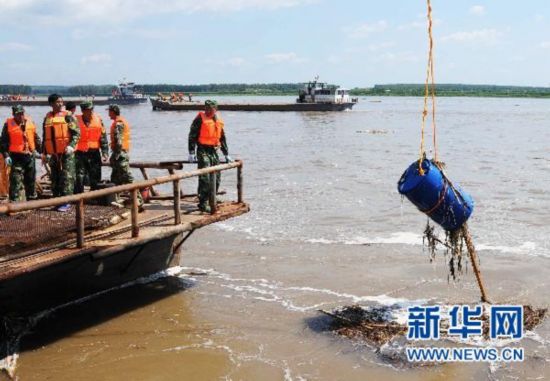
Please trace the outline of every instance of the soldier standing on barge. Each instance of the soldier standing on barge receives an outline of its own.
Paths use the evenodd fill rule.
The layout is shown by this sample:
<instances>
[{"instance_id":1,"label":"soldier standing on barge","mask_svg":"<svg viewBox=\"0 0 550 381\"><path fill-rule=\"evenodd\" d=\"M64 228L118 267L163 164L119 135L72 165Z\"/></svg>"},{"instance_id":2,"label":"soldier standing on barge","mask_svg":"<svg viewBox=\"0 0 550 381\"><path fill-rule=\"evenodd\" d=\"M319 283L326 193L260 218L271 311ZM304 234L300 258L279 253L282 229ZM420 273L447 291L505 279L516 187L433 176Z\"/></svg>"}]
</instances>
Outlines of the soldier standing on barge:
<instances>
[{"instance_id":1,"label":"soldier standing on barge","mask_svg":"<svg viewBox=\"0 0 550 381\"><path fill-rule=\"evenodd\" d=\"M118 105L111 104L108 108L109 116L112 121L110 129L110 142L112 154L111 153L110 162L112 169L111 178L111 182L116 185L129 184L133 182L133 177L130 168L129 161L130 141L130 126L126 119L120 115L120 109ZM143 201L139 191L138 194L138 202L141 208Z\"/></svg>"},{"instance_id":2,"label":"soldier standing on barge","mask_svg":"<svg viewBox=\"0 0 550 381\"><path fill-rule=\"evenodd\" d=\"M190 130L188 140L189 162L198 162L198 169L214 166L219 164L219 157L216 149L220 148L225 157L227 162L233 161L228 153L228 148L224 131L224 123L217 111L217 102L212 100L205 101L205 111L199 113L192 123ZM199 176L198 191L199 202L198 207L200 211L210 213L210 207L208 203L210 192L209 174ZM216 174L216 189L219 189L221 175L219 171Z\"/></svg>"},{"instance_id":3,"label":"soldier standing on barge","mask_svg":"<svg viewBox=\"0 0 550 381\"><path fill-rule=\"evenodd\" d=\"M98 190L98 184L101 180L101 170L102 160L107 162L108 150L108 144L106 132L101 117L93 111L93 103L90 101L85 101L80 104L82 114L76 115L80 131L80 138L76 148L76 172L75 193L82 193L84 189L85 178L88 177L91 190Z\"/></svg>"},{"instance_id":4,"label":"soldier standing on barge","mask_svg":"<svg viewBox=\"0 0 550 381\"><path fill-rule=\"evenodd\" d=\"M36 130L36 126L29 116L25 115L25 109L20 105L12 106L12 111L13 117L7 119L3 127L0 139L0 150L4 156L4 160L7 166L11 167L9 178L9 198L11 202L18 201L32 200L37 198L36 189L36 169L34 156L36 151L41 149L41 142ZM25 199L23 196L22 189L24 189Z\"/></svg>"},{"instance_id":5,"label":"soldier standing on barge","mask_svg":"<svg viewBox=\"0 0 550 381\"><path fill-rule=\"evenodd\" d=\"M79 139L80 133L76 120L71 113L63 109L63 100L61 96L57 94L52 94L48 97L48 101L52 109L46 116L43 123L43 136L44 142L42 159L45 164L47 160L47 156L49 156L50 175L52 186L52 192L54 197L59 197L73 194L74 189L75 171L75 157L74 153L76 145ZM57 208L58 211L63 212L70 210L70 204L64 204Z\"/></svg>"}]
</instances>

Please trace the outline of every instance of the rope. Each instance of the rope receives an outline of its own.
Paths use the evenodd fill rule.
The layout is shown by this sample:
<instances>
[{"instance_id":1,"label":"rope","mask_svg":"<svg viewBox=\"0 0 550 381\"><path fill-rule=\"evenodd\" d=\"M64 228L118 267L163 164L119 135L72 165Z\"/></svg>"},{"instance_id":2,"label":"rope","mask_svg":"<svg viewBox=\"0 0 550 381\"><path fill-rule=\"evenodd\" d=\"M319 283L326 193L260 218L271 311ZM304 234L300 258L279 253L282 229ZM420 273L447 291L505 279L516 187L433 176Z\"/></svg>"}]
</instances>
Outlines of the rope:
<instances>
[{"instance_id":1,"label":"rope","mask_svg":"<svg viewBox=\"0 0 550 381\"><path fill-rule=\"evenodd\" d=\"M424 175L424 171L422 167L422 162L425 156L425 144L424 140L426 119L428 114L428 99L431 95L432 115L432 130L434 153L434 159L437 163L436 119L435 92L434 66L433 49L433 41L432 28L433 24L432 15L431 1L427 0L428 14L427 12L428 24L429 47L428 58L428 62L426 72L426 77L424 89L424 99L421 128L421 139L419 157L419 172L422 177Z\"/></svg>"}]
</instances>

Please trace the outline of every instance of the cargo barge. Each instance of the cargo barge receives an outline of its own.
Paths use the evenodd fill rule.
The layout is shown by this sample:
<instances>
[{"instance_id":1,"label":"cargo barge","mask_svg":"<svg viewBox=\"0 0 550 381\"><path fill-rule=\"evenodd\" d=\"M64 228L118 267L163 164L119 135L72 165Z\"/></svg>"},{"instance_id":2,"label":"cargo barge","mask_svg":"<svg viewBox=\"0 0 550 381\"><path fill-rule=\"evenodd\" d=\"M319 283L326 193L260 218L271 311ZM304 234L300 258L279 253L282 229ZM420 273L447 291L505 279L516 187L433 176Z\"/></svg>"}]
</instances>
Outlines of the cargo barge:
<instances>
[{"instance_id":1,"label":"cargo barge","mask_svg":"<svg viewBox=\"0 0 550 381\"><path fill-rule=\"evenodd\" d=\"M358 102L358 98L351 98L347 89L322 83L315 80L304 85L304 88L299 92L298 97L294 103L238 103L218 102L218 110L235 111L260 111L287 112L291 111L298 112L322 112L350 110ZM204 109L204 103L196 101L186 101L182 99L178 101L173 101L166 97L159 96L156 99L150 98L153 110L170 111L183 111L200 110Z\"/></svg>"},{"instance_id":2,"label":"cargo barge","mask_svg":"<svg viewBox=\"0 0 550 381\"><path fill-rule=\"evenodd\" d=\"M0 204L0 316L7 317L28 316L33 313L96 293L157 272L179 263L183 244L195 230L211 224L247 213L249 209L242 196L242 161L237 161L208 168L186 172L176 172L183 167L183 162L157 163L142 163L138 165L146 180L70 196L15 203ZM213 192L210 200L211 214L199 213L194 195L184 196L180 186L181 180L201 175L209 173ZM216 203L215 172L237 169L237 201ZM113 210L111 206L100 206L90 204L107 196L129 191L130 209ZM140 214L138 210L138 199L137 192L145 188L153 195ZM167 169L170 175L148 179L145 168ZM156 185L171 183L173 191L170 195L161 195L152 188ZM68 213L53 212L51 208L66 203L72 203L72 210ZM110 220L108 226L94 227L101 218ZM39 241L47 234L53 234L45 243ZM61 234L53 235L59 226ZM22 234L30 239L20 239Z\"/></svg>"}]
</instances>

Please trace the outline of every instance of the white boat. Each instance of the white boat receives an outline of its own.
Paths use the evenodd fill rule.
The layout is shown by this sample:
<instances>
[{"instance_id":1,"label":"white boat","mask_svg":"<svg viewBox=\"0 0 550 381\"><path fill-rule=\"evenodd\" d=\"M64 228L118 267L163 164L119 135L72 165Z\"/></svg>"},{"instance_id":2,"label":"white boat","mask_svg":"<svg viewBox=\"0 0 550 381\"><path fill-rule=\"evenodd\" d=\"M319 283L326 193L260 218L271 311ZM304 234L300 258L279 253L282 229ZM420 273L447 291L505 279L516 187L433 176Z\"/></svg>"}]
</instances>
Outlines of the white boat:
<instances>
[{"instance_id":1,"label":"white boat","mask_svg":"<svg viewBox=\"0 0 550 381\"><path fill-rule=\"evenodd\" d=\"M318 77L316 77L314 81L309 82L304 85L304 89L300 90L298 98L296 100L297 103L330 104L349 105L350 110L358 100L357 98L352 98L349 93L349 90L338 86L330 85L322 82L318 82Z\"/></svg>"},{"instance_id":2,"label":"white boat","mask_svg":"<svg viewBox=\"0 0 550 381\"><path fill-rule=\"evenodd\" d=\"M108 98L109 103L118 104L135 104L142 103L146 102L148 98L142 93L136 89L136 84L133 82L128 82L124 80L118 83L117 88L113 89L112 96Z\"/></svg>"}]
</instances>

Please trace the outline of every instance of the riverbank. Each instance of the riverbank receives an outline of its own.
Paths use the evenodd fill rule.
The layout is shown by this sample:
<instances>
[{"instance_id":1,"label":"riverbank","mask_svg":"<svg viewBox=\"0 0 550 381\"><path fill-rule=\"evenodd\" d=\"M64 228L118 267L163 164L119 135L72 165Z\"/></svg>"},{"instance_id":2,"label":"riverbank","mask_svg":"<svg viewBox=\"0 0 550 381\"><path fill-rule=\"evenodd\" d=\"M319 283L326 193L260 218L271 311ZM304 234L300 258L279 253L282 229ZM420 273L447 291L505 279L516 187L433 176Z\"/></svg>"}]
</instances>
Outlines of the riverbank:
<instances>
[{"instance_id":1,"label":"riverbank","mask_svg":"<svg viewBox=\"0 0 550 381\"><path fill-rule=\"evenodd\" d=\"M286 84L215 84L193 85L151 84L136 85L147 96L155 97L160 93L170 94L175 93L193 94L195 96L295 96L305 86L301 83ZM509 98L550 98L550 87L516 86L453 84L436 84L436 96L453 97L486 97ZM109 96L115 85L57 86L0 85L0 94L21 94L24 98L28 95L46 96L53 92L66 96L78 97L84 94L100 96ZM354 96L402 96L415 97L424 96L424 84L378 84L368 88L354 87L350 89L350 94Z\"/></svg>"}]
</instances>

